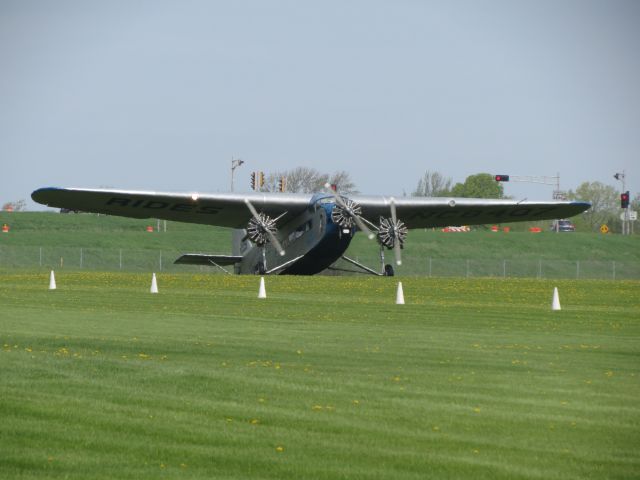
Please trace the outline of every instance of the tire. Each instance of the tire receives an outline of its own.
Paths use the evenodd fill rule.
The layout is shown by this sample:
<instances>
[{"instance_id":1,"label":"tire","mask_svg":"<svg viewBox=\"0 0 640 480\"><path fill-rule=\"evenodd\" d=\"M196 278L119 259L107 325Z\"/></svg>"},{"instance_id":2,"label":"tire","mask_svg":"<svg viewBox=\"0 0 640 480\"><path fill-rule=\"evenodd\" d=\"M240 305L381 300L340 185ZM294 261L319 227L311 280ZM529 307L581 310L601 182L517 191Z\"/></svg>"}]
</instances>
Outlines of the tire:
<instances>
[{"instance_id":1,"label":"tire","mask_svg":"<svg viewBox=\"0 0 640 480\"><path fill-rule=\"evenodd\" d=\"M384 276L394 277L394 269L392 265L390 264L386 264L384 268Z\"/></svg>"}]
</instances>

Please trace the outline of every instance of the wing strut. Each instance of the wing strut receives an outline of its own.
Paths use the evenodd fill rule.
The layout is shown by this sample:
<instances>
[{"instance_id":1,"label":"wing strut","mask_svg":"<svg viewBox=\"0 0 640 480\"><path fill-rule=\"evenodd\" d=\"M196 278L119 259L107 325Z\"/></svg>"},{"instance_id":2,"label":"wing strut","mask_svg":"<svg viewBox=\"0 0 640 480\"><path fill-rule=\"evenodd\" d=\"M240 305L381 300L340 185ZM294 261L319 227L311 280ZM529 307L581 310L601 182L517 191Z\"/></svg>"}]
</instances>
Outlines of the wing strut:
<instances>
[{"instance_id":1,"label":"wing strut","mask_svg":"<svg viewBox=\"0 0 640 480\"><path fill-rule=\"evenodd\" d=\"M377 276L384 276L384 274L382 273L377 272L374 270L358 262L357 261L343 255L341 258L350 263L366 271L367 272Z\"/></svg>"},{"instance_id":2,"label":"wing strut","mask_svg":"<svg viewBox=\"0 0 640 480\"><path fill-rule=\"evenodd\" d=\"M233 275L231 273L220 265L215 262L209 258L208 261L214 266L218 268L224 272L229 275Z\"/></svg>"}]
</instances>

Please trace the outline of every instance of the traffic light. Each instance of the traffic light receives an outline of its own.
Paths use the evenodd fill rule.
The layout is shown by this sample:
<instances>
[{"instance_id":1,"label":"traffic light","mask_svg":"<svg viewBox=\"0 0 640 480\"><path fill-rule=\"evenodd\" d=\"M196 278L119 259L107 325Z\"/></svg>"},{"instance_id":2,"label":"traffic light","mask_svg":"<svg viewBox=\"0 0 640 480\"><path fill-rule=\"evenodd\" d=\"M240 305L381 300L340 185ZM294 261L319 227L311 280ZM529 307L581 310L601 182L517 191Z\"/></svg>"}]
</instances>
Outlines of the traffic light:
<instances>
[{"instance_id":1,"label":"traffic light","mask_svg":"<svg viewBox=\"0 0 640 480\"><path fill-rule=\"evenodd\" d=\"M629 207L629 201L630 195L629 191L627 191L622 193L621 193L620 197L621 203L621 208L623 208L624 209Z\"/></svg>"},{"instance_id":2,"label":"traffic light","mask_svg":"<svg viewBox=\"0 0 640 480\"><path fill-rule=\"evenodd\" d=\"M251 189L255 191L256 189L256 173L255 171L251 173Z\"/></svg>"},{"instance_id":3,"label":"traffic light","mask_svg":"<svg viewBox=\"0 0 640 480\"><path fill-rule=\"evenodd\" d=\"M508 182L509 180L509 175L495 175L494 178L496 182Z\"/></svg>"},{"instance_id":4,"label":"traffic light","mask_svg":"<svg viewBox=\"0 0 640 480\"><path fill-rule=\"evenodd\" d=\"M263 187L264 185L264 172L260 171L259 173L258 171L258 185L259 187Z\"/></svg>"},{"instance_id":5,"label":"traffic light","mask_svg":"<svg viewBox=\"0 0 640 480\"><path fill-rule=\"evenodd\" d=\"M286 190L286 177L280 177L278 188L279 192L285 192Z\"/></svg>"}]
</instances>

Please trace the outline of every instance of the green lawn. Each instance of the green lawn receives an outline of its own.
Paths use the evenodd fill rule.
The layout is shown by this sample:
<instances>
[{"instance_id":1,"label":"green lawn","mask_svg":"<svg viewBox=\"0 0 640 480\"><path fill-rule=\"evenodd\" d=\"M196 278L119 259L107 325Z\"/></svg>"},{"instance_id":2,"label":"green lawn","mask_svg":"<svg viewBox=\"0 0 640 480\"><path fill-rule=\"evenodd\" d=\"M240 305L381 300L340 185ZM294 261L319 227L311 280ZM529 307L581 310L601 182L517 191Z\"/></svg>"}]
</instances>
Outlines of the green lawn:
<instances>
[{"instance_id":1,"label":"green lawn","mask_svg":"<svg viewBox=\"0 0 640 480\"><path fill-rule=\"evenodd\" d=\"M320 478L368 479L391 478L542 478L546 479L637 478L640 467L640 282L600 281L481 280L402 278L407 305L394 305L397 281L391 278L267 277L267 300L257 300L258 278L182 274L158 275L159 295L149 294L150 275L79 272L57 272L57 291L48 291L47 273L0 273L0 478ZM563 311L550 312L553 286L559 287Z\"/></svg>"},{"instance_id":2,"label":"green lawn","mask_svg":"<svg viewBox=\"0 0 640 480\"><path fill-rule=\"evenodd\" d=\"M231 229L167 222L167 231L149 233L145 230L147 226L157 227L155 220L142 220L90 214L67 214L32 212L0 213L0 223L10 224L10 233L0 233L0 270L63 268L67 269L149 271L169 270L174 272L219 271L214 268L173 265L173 261L185 252L231 254ZM565 233L493 232L480 229L469 233L445 233L439 230L410 230L403 254L404 265L395 270L398 275L497 277L587 278L598 279L640 279L640 235L627 236L586 233ZM380 268L378 244L357 233L345 255L376 269ZM348 263L339 261L337 267L353 269ZM387 251L387 261L392 262L393 253Z\"/></svg>"}]
</instances>

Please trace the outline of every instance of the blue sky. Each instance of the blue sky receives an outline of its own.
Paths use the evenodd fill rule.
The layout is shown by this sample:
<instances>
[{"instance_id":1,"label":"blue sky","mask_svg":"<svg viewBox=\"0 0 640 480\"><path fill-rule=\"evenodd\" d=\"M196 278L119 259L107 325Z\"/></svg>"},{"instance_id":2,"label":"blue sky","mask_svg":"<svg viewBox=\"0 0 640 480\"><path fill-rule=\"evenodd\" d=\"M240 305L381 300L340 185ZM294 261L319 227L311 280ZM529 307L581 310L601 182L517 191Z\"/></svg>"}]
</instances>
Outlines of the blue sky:
<instances>
[{"instance_id":1,"label":"blue sky","mask_svg":"<svg viewBox=\"0 0 640 480\"><path fill-rule=\"evenodd\" d=\"M575 188L580 182L597 180L618 186L611 175L625 169L632 192L640 181L640 2L575 0L333 1L56 1L0 1L0 132L1 203L29 197L31 190L43 186L109 187L179 191L228 191L232 155L246 161L236 172L236 191L247 190L251 170L276 171L307 165L323 171L348 170L362 194L399 194L411 192L426 169L435 170L458 181L478 172L561 176L561 188ZM505 192L518 198L550 199L552 187L510 182Z\"/></svg>"}]
</instances>

